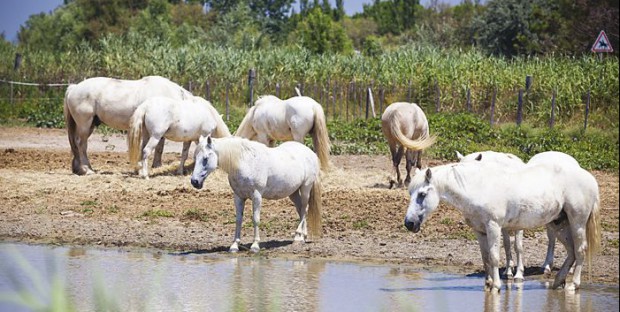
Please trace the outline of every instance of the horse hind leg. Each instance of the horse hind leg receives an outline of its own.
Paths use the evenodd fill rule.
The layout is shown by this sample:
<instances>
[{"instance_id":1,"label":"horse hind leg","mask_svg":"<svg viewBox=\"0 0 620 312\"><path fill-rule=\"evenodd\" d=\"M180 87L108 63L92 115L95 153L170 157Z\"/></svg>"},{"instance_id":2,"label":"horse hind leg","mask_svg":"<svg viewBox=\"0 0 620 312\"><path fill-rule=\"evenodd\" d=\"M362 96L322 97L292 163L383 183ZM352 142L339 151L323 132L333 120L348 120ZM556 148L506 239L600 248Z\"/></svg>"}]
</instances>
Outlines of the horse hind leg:
<instances>
[{"instance_id":1,"label":"horse hind leg","mask_svg":"<svg viewBox=\"0 0 620 312\"><path fill-rule=\"evenodd\" d=\"M148 168L148 159L150 155L160 140L159 138L154 137L150 137L142 150L142 164L141 169L139 173L140 176L146 179L150 178L149 177Z\"/></svg>"},{"instance_id":2,"label":"horse hind leg","mask_svg":"<svg viewBox=\"0 0 620 312\"><path fill-rule=\"evenodd\" d=\"M524 278L524 274L523 251L523 230L519 230L515 232L515 252L517 261L516 262L516 273L514 277L514 281L518 283L523 282Z\"/></svg>"},{"instance_id":3,"label":"horse hind leg","mask_svg":"<svg viewBox=\"0 0 620 312\"><path fill-rule=\"evenodd\" d=\"M556 289L558 288L565 287L567 277L570 269L575 262L576 258L576 253L574 241L570 228L566 221L560 226L555 226L554 229L557 239L563 244L566 250L567 256L556 276L553 283L552 288ZM575 280L573 277L573 281Z\"/></svg>"},{"instance_id":4,"label":"horse hind leg","mask_svg":"<svg viewBox=\"0 0 620 312\"><path fill-rule=\"evenodd\" d=\"M397 147L394 143L394 145L390 144L390 150L392 159L393 169L394 174L395 172L396 179L397 180L395 180L391 178L390 181L390 188L392 188L395 184L399 187L403 186L402 185L402 181L399 169L398 167L403 156L404 151L404 147L400 146L401 147Z\"/></svg>"},{"instance_id":5,"label":"horse hind leg","mask_svg":"<svg viewBox=\"0 0 620 312\"><path fill-rule=\"evenodd\" d=\"M165 138L162 137L159 141L155 149L154 157L152 165L152 168L157 168L162 166L162 156L165 142Z\"/></svg>"},{"instance_id":6,"label":"horse hind leg","mask_svg":"<svg viewBox=\"0 0 620 312\"><path fill-rule=\"evenodd\" d=\"M88 139L94 130L96 124L94 119L91 118L90 122L85 123L81 126L76 126L76 144L78 152L78 157L77 162L74 157L73 164L74 172L79 175L87 175L95 173L91 165L87 155Z\"/></svg>"},{"instance_id":7,"label":"horse hind leg","mask_svg":"<svg viewBox=\"0 0 620 312\"><path fill-rule=\"evenodd\" d=\"M183 175L184 173L184 169L185 161L187 160L190 146L191 146L191 141L186 141L188 142L183 142L182 152L181 157L179 168L177 170L177 175Z\"/></svg>"},{"instance_id":8,"label":"horse hind leg","mask_svg":"<svg viewBox=\"0 0 620 312\"><path fill-rule=\"evenodd\" d=\"M310 189L306 190L305 191L303 186L301 189L294 193L289 196L290 200L294 203L295 207L300 219L300 222L295 232L294 242L305 242L305 238L307 237L307 224L306 219L309 195L310 193Z\"/></svg>"},{"instance_id":9,"label":"horse hind leg","mask_svg":"<svg viewBox=\"0 0 620 312\"><path fill-rule=\"evenodd\" d=\"M411 170L416 163L417 161L418 155L417 157L418 151L414 151L408 150L405 152L406 164L406 175L404 183L407 188L410 183L411 179Z\"/></svg>"},{"instance_id":10,"label":"horse hind leg","mask_svg":"<svg viewBox=\"0 0 620 312\"><path fill-rule=\"evenodd\" d=\"M256 253L260 251L259 243L260 241L259 227L260 223L260 211L262 203L262 195L258 191L254 191L254 195L252 199L253 213L252 217L254 230L254 240L250 248L252 252Z\"/></svg>"},{"instance_id":11,"label":"horse hind leg","mask_svg":"<svg viewBox=\"0 0 620 312\"><path fill-rule=\"evenodd\" d=\"M548 226L547 227L548 246L545 260L542 266L542 270L544 274L550 274L553 268L554 256L554 249L556 240L556 236L555 231L554 229Z\"/></svg>"}]
</instances>

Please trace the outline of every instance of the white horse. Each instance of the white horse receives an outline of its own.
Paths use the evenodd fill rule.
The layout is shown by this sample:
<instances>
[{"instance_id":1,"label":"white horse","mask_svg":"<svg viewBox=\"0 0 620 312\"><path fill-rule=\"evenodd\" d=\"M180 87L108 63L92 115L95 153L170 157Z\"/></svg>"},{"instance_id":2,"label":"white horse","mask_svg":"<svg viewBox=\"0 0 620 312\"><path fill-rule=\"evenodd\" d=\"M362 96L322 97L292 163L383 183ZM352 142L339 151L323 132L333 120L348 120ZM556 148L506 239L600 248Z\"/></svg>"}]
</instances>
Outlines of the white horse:
<instances>
[{"instance_id":1,"label":"white horse","mask_svg":"<svg viewBox=\"0 0 620 312\"><path fill-rule=\"evenodd\" d=\"M306 96L297 96L284 100L272 95L265 95L256 100L254 106L250 108L237 129L234 135L260 142L273 148L275 141L288 141L292 140L303 143L306 135L311 133L314 149L319 158L322 170L329 168L330 142L324 112L321 105L311 98Z\"/></svg>"},{"instance_id":2,"label":"white horse","mask_svg":"<svg viewBox=\"0 0 620 312\"><path fill-rule=\"evenodd\" d=\"M398 187L403 186L399 168L398 168L403 155L405 153L406 161L406 170L405 185L408 185L411 179L410 175L412 167L421 168L421 155L422 151L432 145L435 141L435 137L429 137L429 128L427 119L421 108L416 103L396 102L387 107L381 117L382 125L382 131L388 143L390 151L396 179L390 178L390 188L396 184Z\"/></svg>"},{"instance_id":3,"label":"white horse","mask_svg":"<svg viewBox=\"0 0 620 312\"><path fill-rule=\"evenodd\" d=\"M532 165L545 164L562 166L567 170L574 168L581 168L576 159L569 155L562 152L554 151L548 151L539 153L535 155L529 160L527 164L515 155L508 153L501 153L492 151L476 152L463 156L457 151L457 157L460 162L473 161L493 161L506 166L519 169L527 165ZM545 274L550 274L553 268L555 241L556 243L556 231L551 227L547 227L548 247L544 263L541 267ZM522 278L523 271L522 246L523 231L518 229L515 233L515 252L517 256L517 272L513 278L517 281ZM512 278L512 269L509 232L502 229L507 264L506 270L508 278Z\"/></svg>"},{"instance_id":4,"label":"white horse","mask_svg":"<svg viewBox=\"0 0 620 312\"><path fill-rule=\"evenodd\" d=\"M175 83L165 78L157 76L149 76L138 80L124 80L102 77L98 77L87 79L77 84L70 85L67 89L64 100L64 113L70 146L73 155L72 166L72 172L79 175L92 174L94 172L87 156L87 141L96 126L102 123L119 130L129 130L129 120L135 109L148 98L154 96L164 96L180 100L193 98L191 93ZM163 150L164 143L162 139L157 148L153 164L156 168L161 165L161 154Z\"/></svg>"},{"instance_id":5,"label":"white horse","mask_svg":"<svg viewBox=\"0 0 620 312\"><path fill-rule=\"evenodd\" d=\"M190 146L192 141L197 142L200 136L205 136L213 134L214 137L221 137L232 136L220 115L210 102L198 96L194 96L191 100L177 100L165 97L157 96L148 99L138 106L131 118L128 136L128 141L130 161L135 167L141 167L139 175L148 179L148 158L160 140L164 138L174 141L183 143L181 159L177 174L183 174L184 165L187 158Z\"/></svg>"},{"instance_id":6,"label":"white horse","mask_svg":"<svg viewBox=\"0 0 620 312\"><path fill-rule=\"evenodd\" d=\"M511 249L510 231L506 229L502 228L503 245L506 257L506 267L505 271L507 278L516 280L514 282L522 282L524 278L523 247L523 230L518 230L514 231L515 239L516 271L513 276L513 265ZM475 152L464 156L457 151L456 153L460 163L461 162L478 161L483 161L487 162L491 161L500 164L509 168L521 169L526 165L518 156L508 153L504 153L492 151ZM553 243L555 244L555 239Z\"/></svg>"},{"instance_id":7,"label":"white horse","mask_svg":"<svg viewBox=\"0 0 620 312\"><path fill-rule=\"evenodd\" d=\"M224 170L228 175L229 183L234 193L234 202L236 209L236 227L234 241L230 248L230 252L237 252L239 248L242 221L244 206L247 199L251 199L253 210L254 240L251 246L251 251L258 252L260 238L259 233L260 211L263 198L268 199L278 199L289 197L294 204L300 219L294 238L294 242L304 242L308 234L308 222L312 236L319 237L321 232L321 188L319 160L315 153L303 144L292 141L285 142L276 147L272 148L260 143L237 137L230 137L218 139L209 137L201 138L196 148L194 169L191 179L191 183L196 189L201 189L207 176L217 168Z\"/></svg>"},{"instance_id":8,"label":"white horse","mask_svg":"<svg viewBox=\"0 0 620 312\"><path fill-rule=\"evenodd\" d=\"M410 202L405 218L405 227L415 233L419 231L421 226L432 214L442 200L449 203L463 213L466 221L473 229L478 240L486 273L485 289L499 291L501 284L499 273L499 246L501 229L517 230L549 225L557 231L559 240L566 246L567 257L555 278L553 288L565 286L567 276L572 265L575 264L572 286L566 288L579 288L584 257L590 264L591 256L600 247L599 196L598 185L594 177L588 172L580 168L567 169L562 166L543 164L527 166L518 171L493 162L467 162L438 166L417 172L410 185Z\"/></svg>"}]
</instances>

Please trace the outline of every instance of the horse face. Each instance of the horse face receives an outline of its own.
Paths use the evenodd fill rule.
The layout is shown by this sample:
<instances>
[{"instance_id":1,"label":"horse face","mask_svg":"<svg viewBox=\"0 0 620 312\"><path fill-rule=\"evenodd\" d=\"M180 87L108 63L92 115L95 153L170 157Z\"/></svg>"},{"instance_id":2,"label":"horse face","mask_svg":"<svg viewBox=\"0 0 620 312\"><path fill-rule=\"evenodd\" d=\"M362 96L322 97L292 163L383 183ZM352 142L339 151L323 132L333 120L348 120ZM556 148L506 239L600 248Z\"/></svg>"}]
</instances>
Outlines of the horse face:
<instances>
[{"instance_id":1,"label":"horse face","mask_svg":"<svg viewBox=\"0 0 620 312\"><path fill-rule=\"evenodd\" d=\"M217 168L218 157L213 148L213 143L210 136L205 140L201 139L198 144L196 148L195 157L195 163L193 172L191 178L191 185L198 189L201 189L205 180L207 176Z\"/></svg>"},{"instance_id":2,"label":"horse face","mask_svg":"<svg viewBox=\"0 0 620 312\"><path fill-rule=\"evenodd\" d=\"M417 233L420 229L421 225L425 222L430 215L439 205L439 195L436 188L432 183L430 169L423 171L419 171L414 177L410 189L410 201L405 218L405 227L410 231Z\"/></svg>"}]
</instances>

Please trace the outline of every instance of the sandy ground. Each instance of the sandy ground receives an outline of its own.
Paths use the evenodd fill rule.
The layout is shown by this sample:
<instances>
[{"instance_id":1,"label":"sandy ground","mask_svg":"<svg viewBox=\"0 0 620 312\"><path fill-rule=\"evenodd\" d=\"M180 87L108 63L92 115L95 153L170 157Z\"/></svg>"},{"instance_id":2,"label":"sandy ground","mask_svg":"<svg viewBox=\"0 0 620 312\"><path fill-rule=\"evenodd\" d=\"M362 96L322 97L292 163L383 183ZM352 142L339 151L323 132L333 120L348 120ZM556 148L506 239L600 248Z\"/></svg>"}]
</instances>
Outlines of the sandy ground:
<instances>
[{"instance_id":1,"label":"sandy ground","mask_svg":"<svg viewBox=\"0 0 620 312\"><path fill-rule=\"evenodd\" d=\"M0 127L0 240L58 244L104 246L118 248L141 248L226 254L233 239L235 215L231 190L223 172L217 171L206 180L203 190L195 190L190 183L189 174L174 175L181 149L180 143L166 143L163 167L151 171L152 177L148 180L138 178L129 165L125 137L119 134L105 135L96 132L89 140L89 154L93 168L99 173L88 176L75 176L70 171L71 154L65 130L49 129ZM313 239L305 244L292 244L292 237L298 221L292 203L287 199L263 202L261 214L261 253L257 256L285 258L301 257L364 262L418 265L421 269L468 274L479 274L482 268L478 244L457 209L442 205L417 235L405 230L403 220L409 198L405 189L388 189L390 162L388 156L344 155L332 156L333 170L323 176L323 237ZM584 283L588 283L588 271L595 283L618 284L618 215L618 173L593 171L599 183L602 202L603 250L594 257L592 268L585 268ZM540 228L526 231L524 240L526 279L553 279L539 272L547 247L546 233ZM241 251L238 256L255 256L248 251L253 236L250 204L246 203ZM565 257L565 248L559 244L556 248L556 271ZM425 164L436 165L437 161L425 159ZM186 172L190 170L193 161L189 161Z\"/></svg>"}]
</instances>

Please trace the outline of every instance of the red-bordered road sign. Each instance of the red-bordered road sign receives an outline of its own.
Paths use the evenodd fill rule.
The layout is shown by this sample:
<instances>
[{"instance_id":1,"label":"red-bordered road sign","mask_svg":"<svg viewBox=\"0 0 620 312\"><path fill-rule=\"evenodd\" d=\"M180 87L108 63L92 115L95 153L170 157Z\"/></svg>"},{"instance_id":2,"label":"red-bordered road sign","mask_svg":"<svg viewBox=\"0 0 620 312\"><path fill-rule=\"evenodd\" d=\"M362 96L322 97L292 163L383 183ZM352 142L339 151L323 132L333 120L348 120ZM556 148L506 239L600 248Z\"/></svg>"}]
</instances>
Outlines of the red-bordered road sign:
<instances>
[{"instance_id":1,"label":"red-bordered road sign","mask_svg":"<svg viewBox=\"0 0 620 312\"><path fill-rule=\"evenodd\" d=\"M604 31L605 30L601 30L594 44L591 49L592 52L613 52L613 49L609 40L607 36Z\"/></svg>"}]
</instances>

